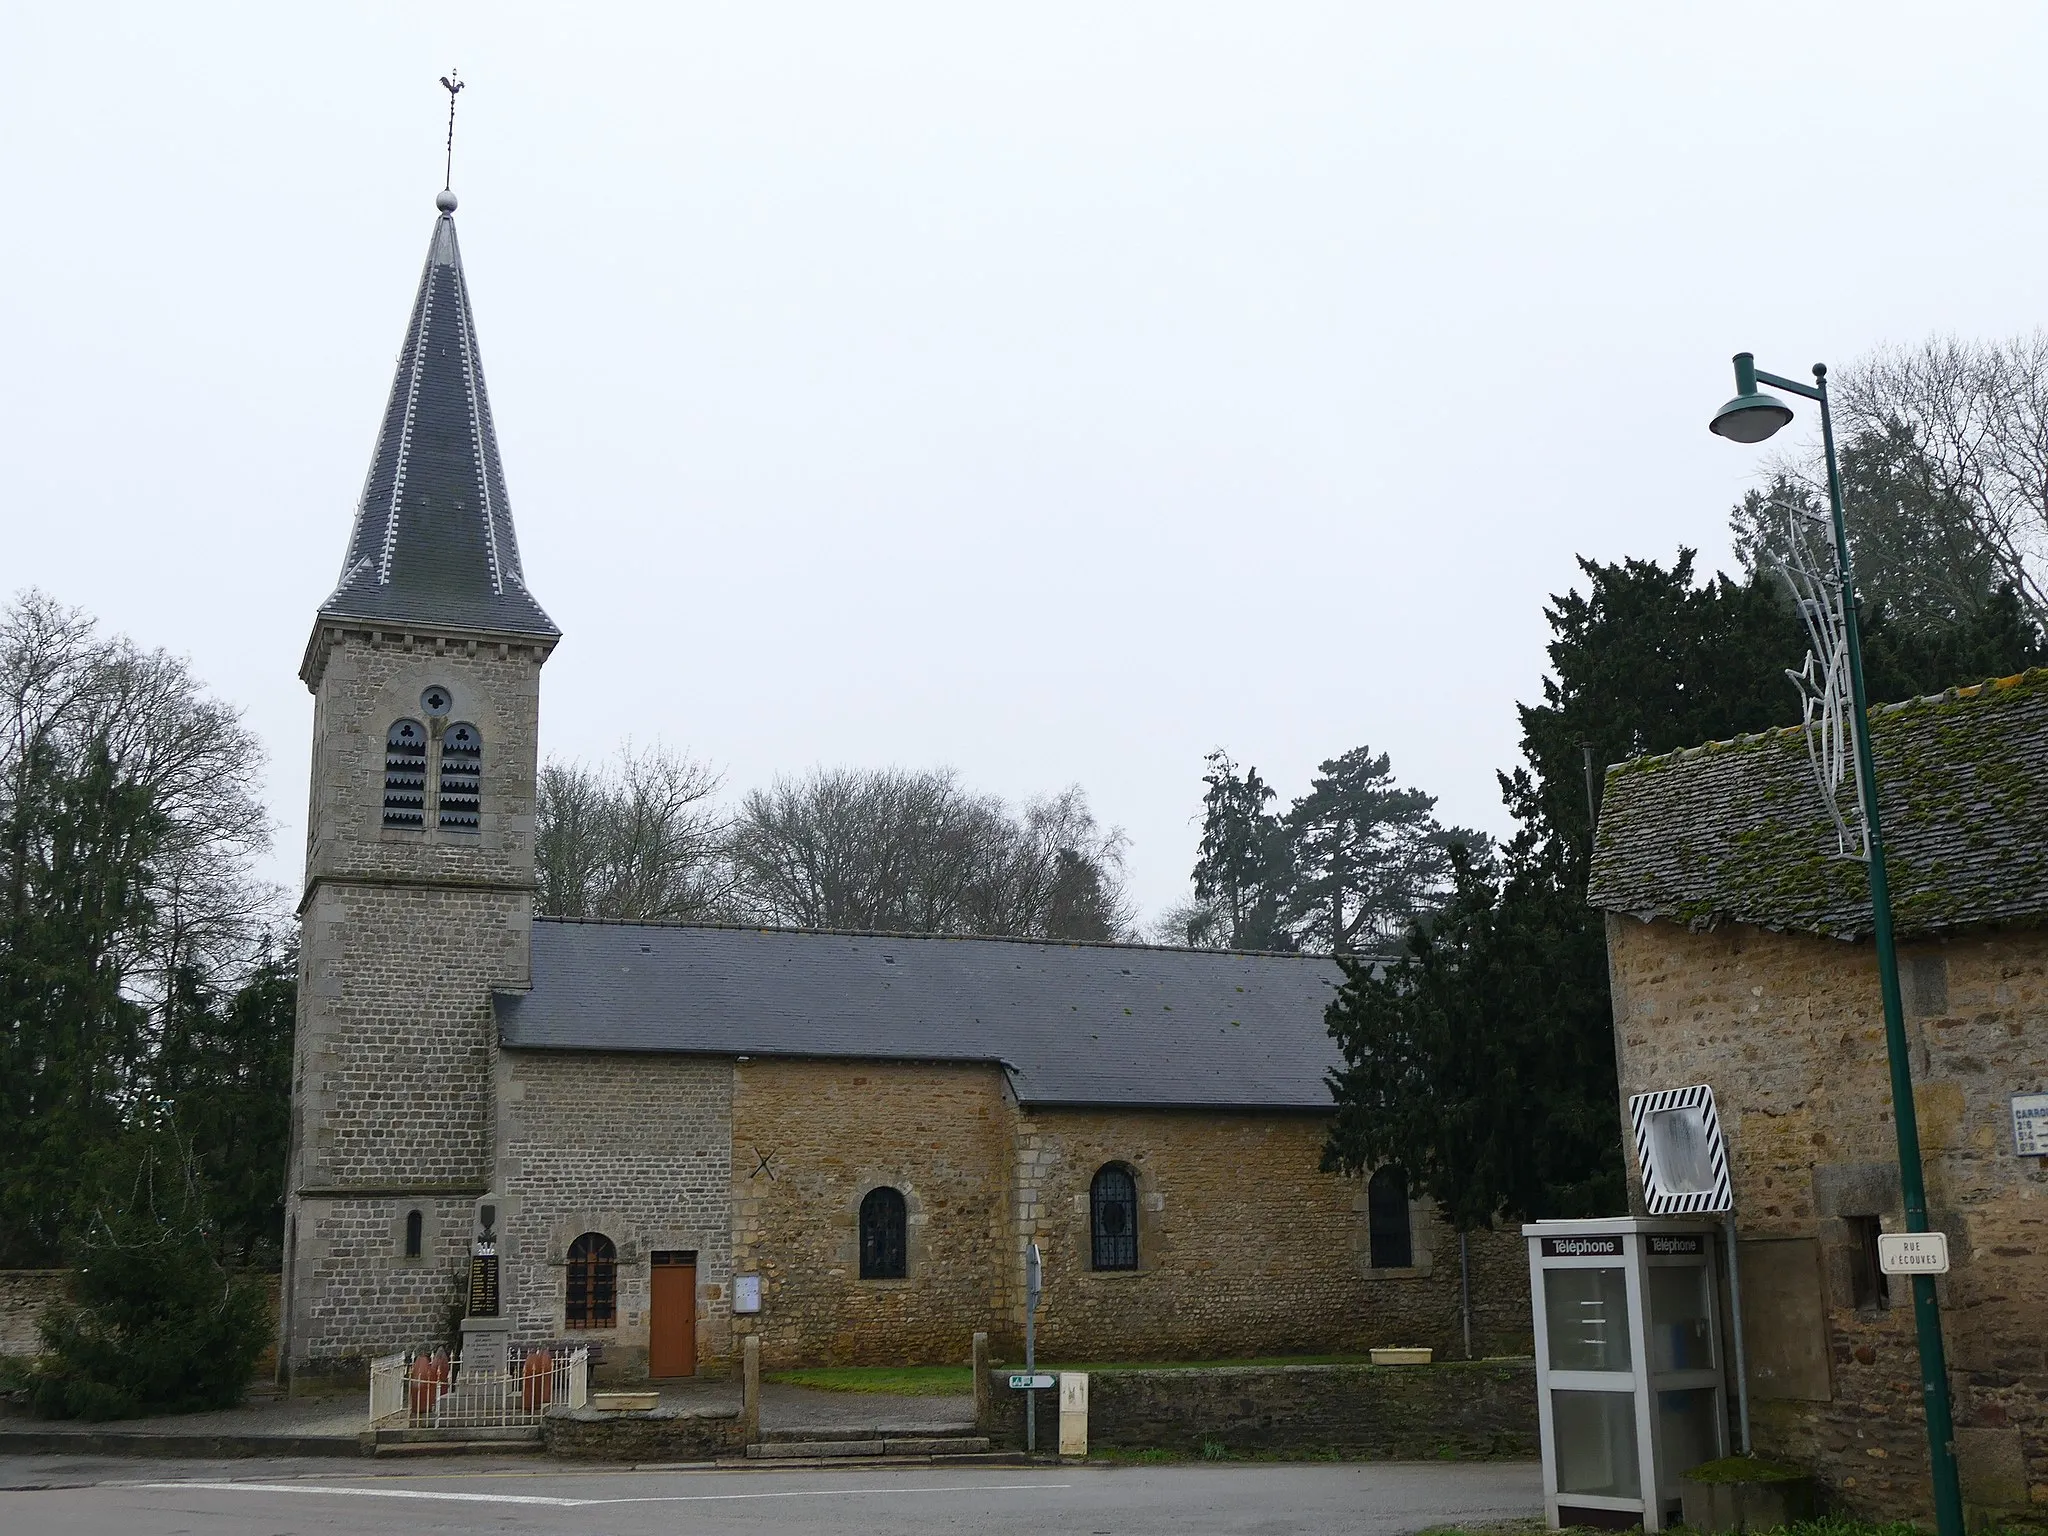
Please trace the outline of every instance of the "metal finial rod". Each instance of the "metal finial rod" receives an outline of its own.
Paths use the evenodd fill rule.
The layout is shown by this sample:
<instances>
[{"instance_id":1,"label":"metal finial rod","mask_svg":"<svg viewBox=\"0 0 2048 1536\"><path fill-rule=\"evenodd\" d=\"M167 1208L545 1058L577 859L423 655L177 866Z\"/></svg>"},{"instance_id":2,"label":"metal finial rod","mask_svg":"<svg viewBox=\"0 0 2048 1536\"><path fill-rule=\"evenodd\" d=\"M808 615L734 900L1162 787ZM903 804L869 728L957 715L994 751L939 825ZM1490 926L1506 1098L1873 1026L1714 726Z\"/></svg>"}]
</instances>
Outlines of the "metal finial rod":
<instances>
[{"instance_id":1,"label":"metal finial rod","mask_svg":"<svg viewBox=\"0 0 2048 1536\"><path fill-rule=\"evenodd\" d=\"M444 172L444 191L452 190L452 149L455 119L456 96L464 87L457 70L451 68L450 72L440 78L440 82L449 93L450 105Z\"/></svg>"}]
</instances>

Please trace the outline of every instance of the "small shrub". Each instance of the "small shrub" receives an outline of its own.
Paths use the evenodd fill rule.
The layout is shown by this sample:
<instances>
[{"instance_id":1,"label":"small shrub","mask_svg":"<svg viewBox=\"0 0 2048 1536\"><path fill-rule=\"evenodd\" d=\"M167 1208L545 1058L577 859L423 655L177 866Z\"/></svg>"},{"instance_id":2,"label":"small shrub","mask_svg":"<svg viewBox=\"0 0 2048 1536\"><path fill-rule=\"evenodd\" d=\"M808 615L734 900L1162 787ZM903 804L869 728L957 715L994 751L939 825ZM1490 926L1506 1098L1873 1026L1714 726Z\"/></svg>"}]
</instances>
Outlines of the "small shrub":
<instances>
[{"instance_id":1,"label":"small shrub","mask_svg":"<svg viewBox=\"0 0 2048 1536\"><path fill-rule=\"evenodd\" d=\"M258 1277L228 1273L217 1259L193 1161L173 1136L163 1134L141 1137L116 1151L96 1181L98 1197L84 1230L70 1244L75 1266L71 1298L49 1309L39 1324L45 1352L31 1372L30 1393L36 1411L48 1417L100 1420L231 1406L240 1399L268 1335L267 1303Z\"/></svg>"}]
</instances>

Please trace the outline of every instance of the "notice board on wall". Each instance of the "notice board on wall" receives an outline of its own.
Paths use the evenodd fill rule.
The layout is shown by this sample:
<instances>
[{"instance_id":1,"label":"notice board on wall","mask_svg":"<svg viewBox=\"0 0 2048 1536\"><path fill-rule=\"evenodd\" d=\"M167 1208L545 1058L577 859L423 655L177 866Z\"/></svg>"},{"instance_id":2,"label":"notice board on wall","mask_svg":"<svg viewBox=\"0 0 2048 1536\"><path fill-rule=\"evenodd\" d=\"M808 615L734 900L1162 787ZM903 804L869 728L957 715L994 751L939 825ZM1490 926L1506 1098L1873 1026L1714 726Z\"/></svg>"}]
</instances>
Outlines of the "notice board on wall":
<instances>
[{"instance_id":1,"label":"notice board on wall","mask_svg":"<svg viewBox=\"0 0 2048 1536\"><path fill-rule=\"evenodd\" d=\"M1825 1402L1832 1399L1832 1360L1819 1243L1815 1238L1743 1239L1738 1243L1744 1332L1750 1388L1752 1398Z\"/></svg>"}]
</instances>

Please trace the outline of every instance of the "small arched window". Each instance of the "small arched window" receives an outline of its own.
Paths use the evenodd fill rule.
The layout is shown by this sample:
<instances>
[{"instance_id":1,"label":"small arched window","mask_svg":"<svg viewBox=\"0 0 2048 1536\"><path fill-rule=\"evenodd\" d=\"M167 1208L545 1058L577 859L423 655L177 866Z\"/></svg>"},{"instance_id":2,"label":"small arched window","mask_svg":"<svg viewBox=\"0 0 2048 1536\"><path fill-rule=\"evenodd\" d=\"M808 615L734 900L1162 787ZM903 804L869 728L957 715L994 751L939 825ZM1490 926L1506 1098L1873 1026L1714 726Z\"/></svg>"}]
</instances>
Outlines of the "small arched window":
<instances>
[{"instance_id":1,"label":"small arched window","mask_svg":"<svg viewBox=\"0 0 2048 1536\"><path fill-rule=\"evenodd\" d=\"M565 1302L565 1326L574 1329L600 1329L616 1327L616 1286L617 1264L615 1244L608 1237L594 1232L581 1235L571 1243L568 1254Z\"/></svg>"},{"instance_id":2,"label":"small arched window","mask_svg":"<svg viewBox=\"0 0 2048 1536\"><path fill-rule=\"evenodd\" d=\"M1090 1201L1093 1269L1100 1271L1138 1269L1136 1180L1129 1169L1121 1164L1109 1164L1098 1171L1092 1183Z\"/></svg>"},{"instance_id":3,"label":"small arched window","mask_svg":"<svg viewBox=\"0 0 2048 1536\"><path fill-rule=\"evenodd\" d=\"M907 1273L907 1218L905 1200L900 1191L889 1187L878 1187L864 1196L859 1213L860 1260L859 1274L861 1279L902 1279Z\"/></svg>"},{"instance_id":4,"label":"small arched window","mask_svg":"<svg viewBox=\"0 0 2048 1536\"><path fill-rule=\"evenodd\" d=\"M1385 1165L1372 1175L1368 1185L1368 1230L1372 1268L1406 1268L1414 1265L1408 1193L1405 1171L1397 1165Z\"/></svg>"},{"instance_id":5,"label":"small arched window","mask_svg":"<svg viewBox=\"0 0 2048 1536\"><path fill-rule=\"evenodd\" d=\"M415 1208L408 1213L405 1224L404 1253L406 1258L418 1258L422 1255L423 1235L423 1213Z\"/></svg>"},{"instance_id":6,"label":"small arched window","mask_svg":"<svg viewBox=\"0 0 2048 1536\"><path fill-rule=\"evenodd\" d=\"M439 827L446 829L474 831L479 830L480 812L482 744L481 733L472 723L458 722L447 727L442 739L439 786L437 801Z\"/></svg>"},{"instance_id":7,"label":"small arched window","mask_svg":"<svg viewBox=\"0 0 2048 1536\"><path fill-rule=\"evenodd\" d=\"M420 828L424 825L426 778L427 735L419 721L404 719L393 723L387 733L383 794L383 822L384 826Z\"/></svg>"}]
</instances>

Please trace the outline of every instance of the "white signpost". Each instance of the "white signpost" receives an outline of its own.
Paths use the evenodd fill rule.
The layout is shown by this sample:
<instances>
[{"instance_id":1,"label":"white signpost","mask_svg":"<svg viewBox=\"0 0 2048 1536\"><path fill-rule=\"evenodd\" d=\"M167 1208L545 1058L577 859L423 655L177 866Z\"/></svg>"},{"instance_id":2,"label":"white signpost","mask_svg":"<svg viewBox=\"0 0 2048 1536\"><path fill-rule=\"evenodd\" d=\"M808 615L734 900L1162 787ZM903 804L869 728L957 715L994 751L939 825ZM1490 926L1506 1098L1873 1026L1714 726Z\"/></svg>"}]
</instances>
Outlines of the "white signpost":
<instances>
[{"instance_id":1,"label":"white signpost","mask_svg":"<svg viewBox=\"0 0 2048 1536\"><path fill-rule=\"evenodd\" d=\"M1947 1235L1941 1232L1880 1234L1877 1239L1880 1269L1887 1274L1947 1274L1950 1269Z\"/></svg>"},{"instance_id":2,"label":"white signpost","mask_svg":"<svg viewBox=\"0 0 2048 1536\"><path fill-rule=\"evenodd\" d=\"M1035 1373L1035 1316L1042 1289L1042 1255L1038 1244L1034 1241L1028 1244L1025 1269L1027 1318L1026 1329L1026 1374L1021 1378L1012 1376L1011 1386L1025 1391L1026 1433L1026 1453L1036 1453L1035 1395L1042 1378L1044 1387L1049 1388L1054 1384L1049 1376L1041 1378Z\"/></svg>"}]
</instances>

